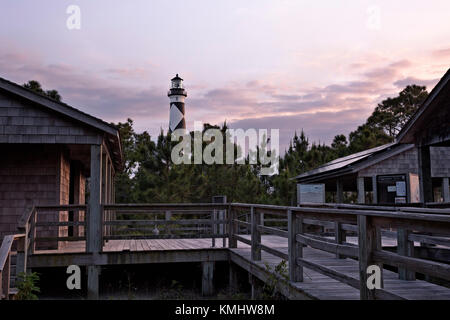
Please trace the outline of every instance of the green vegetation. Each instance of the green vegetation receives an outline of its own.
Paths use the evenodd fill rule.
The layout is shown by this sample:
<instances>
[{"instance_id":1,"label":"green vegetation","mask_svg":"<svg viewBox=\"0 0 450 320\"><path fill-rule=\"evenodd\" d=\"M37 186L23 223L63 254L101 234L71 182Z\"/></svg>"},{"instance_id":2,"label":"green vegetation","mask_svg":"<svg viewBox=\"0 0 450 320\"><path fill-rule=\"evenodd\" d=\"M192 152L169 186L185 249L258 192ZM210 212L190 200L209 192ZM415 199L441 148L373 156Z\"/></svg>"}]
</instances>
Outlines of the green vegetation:
<instances>
[{"instance_id":1,"label":"green vegetation","mask_svg":"<svg viewBox=\"0 0 450 320\"><path fill-rule=\"evenodd\" d=\"M283 298L282 294L278 290L278 285L280 282L284 283L288 283L289 279L287 263L286 260L282 260L280 263L273 268L267 263L265 263L266 271L268 272L269 276L267 280L264 284L262 292L262 299L267 300L273 300L277 299L278 300Z\"/></svg>"},{"instance_id":2,"label":"green vegetation","mask_svg":"<svg viewBox=\"0 0 450 320\"><path fill-rule=\"evenodd\" d=\"M23 272L18 275L18 284L17 282L18 293L16 297L19 300L37 300L38 298L35 293L39 293L41 291L37 285L38 280L39 282L39 277L38 273L34 272L30 273L23 273Z\"/></svg>"},{"instance_id":3,"label":"green vegetation","mask_svg":"<svg viewBox=\"0 0 450 320\"><path fill-rule=\"evenodd\" d=\"M26 83L22 86L38 93L46 96L59 102L61 102L61 97L57 90L44 90L39 82L34 80L31 80Z\"/></svg>"},{"instance_id":4,"label":"green vegetation","mask_svg":"<svg viewBox=\"0 0 450 320\"><path fill-rule=\"evenodd\" d=\"M285 154L280 156L279 174L268 177L260 175L261 165L216 164L212 165L201 164L197 165L174 165L171 160L171 149L178 142L172 142L170 134L164 134L162 130L156 140L152 140L148 132L138 133L134 131L132 118L116 125L120 131L125 161L125 170L116 176L116 202L121 203L149 203L210 202L213 195L225 195L230 202L246 202L285 205L294 205L296 198L295 181L289 179L337 158L392 142L396 135L427 97L428 93L423 86L409 85L395 97L386 99L377 105L367 120L347 137L342 134L337 134L330 145L310 143L305 132L295 133ZM61 97L56 90L44 90L39 82L31 79L24 87L59 101ZM224 147L228 138L225 133L228 126L224 123L221 127L205 124L204 131L210 128L220 129L224 137ZM240 152L239 148L235 145L235 153ZM264 150L264 143L260 147ZM204 141L203 148L207 145Z\"/></svg>"},{"instance_id":5,"label":"green vegetation","mask_svg":"<svg viewBox=\"0 0 450 320\"><path fill-rule=\"evenodd\" d=\"M395 136L428 95L425 87L411 85L402 90L397 97L387 99L380 102L366 122L350 133L348 137L341 134L336 135L330 145L311 143L304 132L295 133L285 154L280 156L279 175L269 176L260 176L261 165L216 164L212 165L201 164L195 165L176 165L171 162L171 148L178 142L171 142L171 135L161 132L154 142L147 132L135 133L132 119L116 124L120 131L126 163L125 170L116 177L116 202L121 203L147 203L210 202L212 196L222 194L227 196L228 201L291 205L295 204L296 191L295 182L291 178L337 158L392 142ZM204 130L215 127L225 133L227 126L225 122L221 127L206 124ZM235 152L240 150L235 145ZM228 139L225 134L223 139Z\"/></svg>"}]
</instances>

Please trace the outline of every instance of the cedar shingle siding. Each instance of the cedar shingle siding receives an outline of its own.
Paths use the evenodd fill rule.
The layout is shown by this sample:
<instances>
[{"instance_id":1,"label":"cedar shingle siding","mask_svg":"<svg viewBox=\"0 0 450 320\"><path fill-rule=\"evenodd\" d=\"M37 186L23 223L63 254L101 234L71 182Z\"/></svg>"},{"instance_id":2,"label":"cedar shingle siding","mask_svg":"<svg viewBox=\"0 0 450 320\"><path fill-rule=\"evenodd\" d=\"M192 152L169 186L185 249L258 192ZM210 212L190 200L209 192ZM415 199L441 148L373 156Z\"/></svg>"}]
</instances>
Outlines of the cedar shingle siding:
<instances>
[{"instance_id":1,"label":"cedar shingle siding","mask_svg":"<svg viewBox=\"0 0 450 320\"><path fill-rule=\"evenodd\" d=\"M5 235L17 232L17 223L24 211L36 205L46 205L69 204L71 161L65 145L78 144L98 143L101 139L97 131L42 107L0 91L0 151L2 155L0 159L0 239ZM75 194L73 202L79 204L85 204L85 190L86 184L84 175L79 169L75 177ZM40 237L68 236L68 227L38 227L37 232ZM39 214L38 221L68 221L68 211L56 213L52 212L43 212ZM56 243L43 243L42 248L54 248ZM81 227L74 230L75 236L84 234ZM75 217L76 221L85 216L82 211L79 217Z\"/></svg>"},{"instance_id":2,"label":"cedar shingle siding","mask_svg":"<svg viewBox=\"0 0 450 320\"><path fill-rule=\"evenodd\" d=\"M43 110L45 109L32 103L23 101L0 92L0 143L20 143L79 144L85 144L98 143L99 139L98 132L91 129L75 123L51 111Z\"/></svg>"}]
</instances>

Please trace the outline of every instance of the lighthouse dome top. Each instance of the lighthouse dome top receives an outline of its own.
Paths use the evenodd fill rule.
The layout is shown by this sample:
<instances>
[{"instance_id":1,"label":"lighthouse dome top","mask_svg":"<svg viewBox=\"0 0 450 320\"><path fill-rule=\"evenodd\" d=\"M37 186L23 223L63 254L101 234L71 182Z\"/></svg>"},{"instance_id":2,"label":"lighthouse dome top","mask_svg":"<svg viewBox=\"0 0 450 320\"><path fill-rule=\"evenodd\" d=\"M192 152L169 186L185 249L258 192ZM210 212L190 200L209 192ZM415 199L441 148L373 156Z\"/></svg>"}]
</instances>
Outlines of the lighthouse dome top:
<instances>
[{"instance_id":1,"label":"lighthouse dome top","mask_svg":"<svg viewBox=\"0 0 450 320\"><path fill-rule=\"evenodd\" d=\"M177 80L182 81L184 80L180 77L179 76L177 73L176 76L170 80L174 81Z\"/></svg>"}]
</instances>

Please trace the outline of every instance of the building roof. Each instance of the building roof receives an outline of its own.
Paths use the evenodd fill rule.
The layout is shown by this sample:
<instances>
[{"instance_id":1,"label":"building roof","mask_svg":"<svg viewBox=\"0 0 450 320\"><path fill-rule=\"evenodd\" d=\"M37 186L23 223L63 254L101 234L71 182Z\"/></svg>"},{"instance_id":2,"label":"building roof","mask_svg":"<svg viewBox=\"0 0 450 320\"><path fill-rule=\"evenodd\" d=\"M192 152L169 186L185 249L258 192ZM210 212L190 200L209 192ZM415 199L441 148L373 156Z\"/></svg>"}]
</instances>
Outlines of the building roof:
<instances>
[{"instance_id":1,"label":"building roof","mask_svg":"<svg viewBox=\"0 0 450 320\"><path fill-rule=\"evenodd\" d=\"M26 88L18 84L0 77L0 89L4 90L10 93L37 104L52 111L70 118L89 127L96 129L104 133L108 138L107 143L111 145L111 156L116 167L121 169L123 166L123 156L120 139L119 131L115 126L93 116L83 112L65 103L57 101L44 95Z\"/></svg>"},{"instance_id":2,"label":"building roof","mask_svg":"<svg viewBox=\"0 0 450 320\"><path fill-rule=\"evenodd\" d=\"M314 169L301 174L293 178L299 182L313 182L325 179L332 178L357 172L367 167L410 149L415 146L411 144L406 144L391 143L370 149L333 160Z\"/></svg>"},{"instance_id":3,"label":"building roof","mask_svg":"<svg viewBox=\"0 0 450 320\"><path fill-rule=\"evenodd\" d=\"M409 143L414 142L414 136L417 131L420 130L420 124L425 121L428 114L432 113L433 109L440 106L438 105L440 104L434 103L439 95L444 92L448 92L450 89L450 68L432 90L427 98L415 113L410 119L403 127L396 137L396 141L400 143Z\"/></svg>"}]
</instances>

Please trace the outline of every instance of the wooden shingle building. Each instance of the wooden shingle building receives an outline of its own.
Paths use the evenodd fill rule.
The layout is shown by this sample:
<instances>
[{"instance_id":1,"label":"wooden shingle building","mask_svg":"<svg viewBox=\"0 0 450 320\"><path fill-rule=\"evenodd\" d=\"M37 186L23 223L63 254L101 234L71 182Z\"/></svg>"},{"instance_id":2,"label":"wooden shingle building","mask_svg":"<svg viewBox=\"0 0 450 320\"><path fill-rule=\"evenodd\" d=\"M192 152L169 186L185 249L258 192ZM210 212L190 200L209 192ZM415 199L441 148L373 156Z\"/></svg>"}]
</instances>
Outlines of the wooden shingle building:
<instances>
[{"instance_id":1,"label":"wooden shingle building","mask_svg":"<svg viewBox=\"0 0 450 320\"><path fill-rule=\"evenodd\" d=\"M297 202L309 202L301 199L302 190L310 185L323 186L318 192L328 193L328 201L339 203L345 202L344 195L357 193L356 202L360 203L389 204L420 203L441 202L450 203L449 177L450 173L450 69L430 93L427 99L404 127L396 138L395 142L337 159L295 177L298 183ZM308 198L307 192L303 198Z\"/></svg>"},{"instance_id":2,"label":"wooden shingle building","mask_svg":"<svg viewBox=\"0 0 450 320\"><path fill-rule=\"evenodd\" d=\"M99 214L99 203L114 203L114 174L121 169L123 160L118 130L114 126L65 104L36 93L0 77L0 151L2 155L0 159L0 237L16 232L18 220L25 211L37 206L75 204L84 204L88 200L93 214ZM50 213L41 217L47 221L74 221L83 220L85 213L81 211L73 212ZM82 227L71 226L37 231L43 236L55 236L55 231L60 237L82 235ZM85 191L89 190L88 199ZM91 183L86 189L88 180Z\"/></svg>"}]
</instances>

